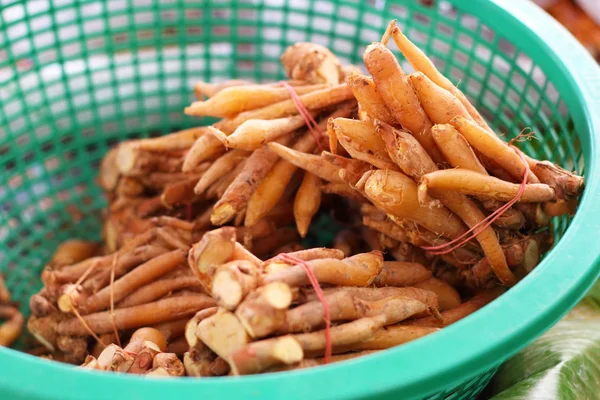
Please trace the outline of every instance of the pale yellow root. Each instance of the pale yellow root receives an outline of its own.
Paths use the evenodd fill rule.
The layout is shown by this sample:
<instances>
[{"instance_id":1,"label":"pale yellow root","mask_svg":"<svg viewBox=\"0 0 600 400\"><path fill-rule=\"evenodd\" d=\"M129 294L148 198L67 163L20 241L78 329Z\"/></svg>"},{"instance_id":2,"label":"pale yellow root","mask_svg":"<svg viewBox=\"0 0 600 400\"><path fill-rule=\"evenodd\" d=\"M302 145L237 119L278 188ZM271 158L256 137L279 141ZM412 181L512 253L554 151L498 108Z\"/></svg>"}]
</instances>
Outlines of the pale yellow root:
<instances>
[{"instance_id":1,"label":"pale yellow root","mask_svg":"<svg viewBox=\"0 0 600 400\"><path fill-rule=\"evenodd\" d=\"M470 145L486 156L494 160L503 168L515 179L519 182L523 179L526 166L517 153L504 142L492 133L481 127L474 122L459 116L452 119L450 122L462 135ZM530 170L528 174L528 183L539 183L539 179Z\"/></svg>"},{"instance_id":2,"label":"pale yellow root","mask_svg":"<svg viewBox=\"0 0 600 400\"><path fill-rule=\"evenodd\" d=\"M395 124L396 122L389 109L385 103L381 95L376 88L375 84L371 78L358 73L354 73L346 78L346 83L356 98L361 108L371 117L385 122L389 124Z\"/></svg>"},{"instance_id":3,"label":"pale yellow root","mask_svg":"<svg viewBox=\"0 0 600 400\"><path fill-rule=\"evenodd\" d=\"M201 321L217 313L219 307L211 307L200 311L193 316L187 323L185 326L184 336L190 348L197 348L203 346L196 334L198 325Z\"/></svg>"},{"instance_id":4,"label":"pale yellow root","mask_svg":"<svg viewBox=\"0 0 600 400\"><path fill-rule=\"evenodd\" d=\"M348 142L352 144L353 147L362 152L370 151L375 155L387 155L385 144L379 135L377 134L371 121L363 121L345 118L337 118L332 120L332 128L336 136L336 138L342 136L346 136Z\"/></svg>"},{"instance_id":5,"label":"pale yellow root","mask_svg":"<svg viewBox=\"0 0 600 400\"><path fill-rule=\"evenodd\" d=\"M462 235L466 230L462 222L445 207L430 207L422 205L419 201L417 193L417 185L405 175L399 172L378 170L366 173L357 187L380 209L387 213L416 223L439 235L452 239Z\"/></svg>"},{"instance_id":6,"label":"pale yellow root","mask_svg":"<svg viewBox=\"0 0 600 400\"><path fill-rule=\"evenodd\" d=\"M279 160L260 183L250 198L248 202L245 221L245 226L251 226L271 211L283 196L287 187L298 168L286 160ZM303 153L311 153L316 146L314 139L310 133L306 133L292 146L293 149Z\"/></svg>"},{"instance_id":7,"label":"pale yellow root","mask_svg":"<svg viewBox=\"0 0 600 400\"><path fill-rule=\"evenodd\" d=\"M218 266L229 260L232 256L234 251L236 240L236 229L232 227L225 227L210 231L204 234L201 240L192 247L188 254L188 263L193 272L199 279L201 284L209 294L212 289L212 280Z\"/></svg>"},{"instance_id":8,"label":"pale yellow root","mask_svg":"<svg viewBox=\"0 0 600 400\"><path fill-rule=\"evenodd\" d=\"M282 87L271 87L259 85L241 85L223 89L207 100L194 102L184 110L185 114L193 116L208 116L224 118L232 117L242 112L261 108L290 98L290 94L286 88ZM303 86L295 87L294 90L301 95L325 88L327 85L319 84L320 85Z\"/></svg>"},{"instance_id":9,"label":"pale yellow root","mask_svg":"<svg viewBox=\"0 0 600 400\"><path fill-rule=\"evenodd\" d=\"M372 251L374 252L359 254L342 260L334 259L319 259L306 262L306 264L313 272L319 282L337 285L362 286L370 285L381 270L383 265L383 257L380 251ZM265 283L279 281L285 282L292 287L296 287L305 285L309 283L306 271L302 265L296 265L288 269L265 276L263 280Z\"/></svg>"},{"instance_id":10,"label":"pale yellow root","mask_svg":"<svg viewBox=\"0 0 600 400\"><path fill-rule=\"evenodd\" d=\"M452 309L459 306L461 303L461 299L459 293L451 286L445 282L433 277L432 277L427 280L413 284L414 287L419 288L433 292L437 295L439 302L439 306L441 311Z\"/></svg>"},{"instance_id":11,"label":"pale yellow root","mask_svg":"<svg viewBox=\"0 0 600 400\"><path fill-rule=\"evenodd\" d=\"M442 312L443 326L447 326L475 312L495 299L504 292L502 289L489 289L481 292L471 299L452 309L448 310ZM403 322L403 325L427 327L440 327L442 324L436 319L432 317L426 317L419 320Z\"/></svg>"},{"instance_id":12,"label":"pale yellow root","mask_svg":"<svg viewBox=\"0 0 600 400\"><path fill-rule=\"evenodd\" d=\"M154 258L139 266L127 274L115 281L114 284L106 287L89 297L76 307L82 314L89 314L109 307L111 300L117 302L138 288L156 279L174 269L185 261L185 253L182 249L177 249Z\"/></svg>"},{"instance_id":13,"label":"pale yellow root","mask_svg":"<svg viewBox=\"0 0 600 400\"><path fill-rule=\"evenodd\" d=\"M198 100L204 100L207 96L208 98L212 97L224 89L230 87L252 85L253 83L249 81L243 80L239 80L235 79L233 80L229 80L222 82L214 83L199 81L194 84L194 92Z\"/></svg>"},{"instance_id":14,"label":"pale yellow root","mask_svg":"<svg viewBox=\"0 0 600 400\"><path fill-rule=\"evenodd\" d=\"M244 150L236 149L227 152L211 164L211 165L200 178L195 186L194 191L197 194L201 194L210 186L235 168L239 163L247 158L250 153Z\"/></svg>"},{"instance_id":15,"label":"pale yellow root","mask_svg":"<svg viewBox=\"0 0 600 400\"><path fill-rule=\"evenodd\" d=\"M471 119L470 115L462 103L449 91L437 85L433 82L424 74L419 71L409 75L411 81L424 110L434 124L442 124L449 123L455 116L462 116L466 118Z\"/></svg>"},{"instance_id":16,"label":"pale yellow root","mask_svg":"<svg viewBox=\"0 0 600 400\"><path fill-rule=\"evenodd\" d=\"M329 182L343 183L343 181L338 174L339 169L335 166L327 161L322 157L310 154L299 152L284 146L278 143L272 142L267 145L268 147L279 156L284 159L300 168L305 170Z\"/></svg>"},{"instance_id":17,"label":"pale yellow root","mask_svg":"<svg viewBox=\"0 0 600 400\"><path fill-rule=\"evenodd\" d=\"M412 326L392 325L383 328L374 333L370 338L364 341L353 344L346 347L333 348L334 352L356 351L381 350L387 349L396 346L401 345L414 340L436 332L441 329L433 327Z\"/></svg>"},{"instance_id":18,"label":"pale yellow root","mask_svg":"<svg viewBox=\"0 0 600 400\"><path fill-rule=\"evenodd\" d=\"M197 337L208 347L215 353L228 362L233 352L249 343L250 339L243 326L234 314L224 309L219 309L217 313L200 321L197 327L196 332Z\"/></svg>"},{"instance_id":19,"label":"pale yellow root","mask_svg":"<svg viewBox=\"0 0 600 400\"><path fill-rule=\"evenodd\" d=\"M477 157L469 144L465 139L452 125L446 124L437 124L432 129L432 135L444 157L452 167L457 168L468 169L486 175L488 174L486 170Z\"/></svg>"},{"instance_id":20,"label":"pale yellow root","mask_svg":"<svg viewBox=\"0 0 600 400\"><path fill-rule=\"evenodd\" d=\"M412 299L402 298L392 298L381 309L381 313L375 316L362 318L351 322L335 326L330 329L332 342L332 347L347 346L356 343L362 342L370 338L379 330L385 326L395 324L414 315L427 310L427 306L420 302ZM316 331L316 332L292 335L301 345L305 353L310 356L321 355L325 349L325 338L324 331Z\"/></svg>"},{"instance_id":21,"label":"pale yellow root","mask_svg":"<svg viewBox=\"0 0 600 400\"><path fill-rule=\"evenodd\" d=\"M398 48L413 67L414 69L423 73L439 86L449 91L454 94L468 111L470 116L482 127L490 131L491 130L484 119L461 91L449 80L442 74L438 71L431 60L413 43L395 26L392 29L392 36Z\"/></svg>"},{"instance_id":22,"label":"pale yellow root","mask_svg":"<svg viewBox=\"0 0 600 400\"><path fill-rule=\"evenodd\" d=\"M82 320L74 317L60 322L56 325L56 333L63 335L89 336L89 330L83 325L81 321L85 322L90 329L97 334L113 332L114 326L119 330L131 329L179 319L192 315L202 309L214 306L215 302L212 298L201 294L167 298L154 302L132 307L114 310L113 316L107 311L82 316Z\"/></svg>"},{"instance_id":23,"label":"pale yellow root","mask_svg":"<svg viewBox=\"0 0 600 400\"><path fill-rule=\"evenodd\" d=\"M229 310L234 310L250 291L256 288L258 284L259 275L259 271L252 262L237 260L221 265L217 270L214 276L212 284L212 295L217 301L220 306Z\"/></svg>"},{"instance_id":24,"label":"pale yellow root","mask_svg":"<svg viewBox=\"0 0 600 400\"><path fill-rule=\"evenodd\" d=\"M432 137L431 132L432 123L421 106L410 79L404 73L392 52L380 43L373 43L366 48L363 58L365 65L371 74L378 90L396 121L401 124L403 128L410 131L436 163L443 163L443 158Z\"/></svg>"},{"instance_id":25,"label":"pale yellow root","mask_svg":"<svg viewBox=\"0 0 600 400\"><path fill-rule=\"evenodd\" d=\"M159 152L180 150L184 150L190 148L196 140L199 137L206 133L206 127L196 127L169 134L164 136L153 138L142 139L137 142L140 149L148 151Z\"/></svg>"},{"instance_id":26,"label":"pale yellow root","mask_svg":"<svg viewBox=\"0 0 600 400\"><path fill-rule=\"evenodd\" d=\"M247 160L242 171L235 179L227 189L227 190L215 205L213 211L211 218L211 222L215 225L221 225L233 219L235 215L245 208L250 198L260 183L276 163L279 157L277 153L272 151L270 146L264 146L259 149L254 151ZM286 137L278 140L283 143L288 143L291 138ZM268 145L273 145L277 143L273 142Z\"/></svg>"},{"instance_id":27,"label":"pale yellow root","mask_svg":"<svg viewBox=\"0 0 600 400\"><path fill-rule=\"evenodd\" d=\"M453 191L463 194L507 202L513 200L518 193L520 185L515 183L507 182L491 176L487 176L468 170L450 169L448 170L441 170L424 175L421 180L419 186L419 191L427 191L429 188ZM522 195L518 201L524 203L539 203L555 200L556 196L555 190L545 184L527 184Z\"/></svg>"},{"instance_id":28,"label":"pale yellow root","mask_svg":"<svg viewBox=\"0 0 600 400\"><path fill-rule=\"evenodd\" d=\"M98 177L98 183L100 187L104 190L108 192L112 192L116 188L120 178L121 174L117 165L118 147L112 147L106 154L102 159L99 170Z\"/></svg>"},{"instance_id":29,"label":"pale yellow root","mask_svg":"<svg viewBox=\"0 0 600 400\"><path fill-rule=\"evenodd\" d=\"M259 148L263 145L269 142L277 139L287 134L290 134L297 129L305 125L305 120L303 116L297 115L297 116L268 120L248 120L241 124L231 135L227 136L221 131L213 127L208 127L209 131L219 139L227 148L240 149L251 151ZM312 113L313 117L316 113Z\"/></svg>"},{"instance_id":30,"label":"pale yellow root","mask_svg":"<svg viewBox=\"0 0 600 400\"><path fill-rule=\"evenodd\" d=\"M397 287L412 286L425 281L432 277L431 271L422 265L417 263L392 261L383 262L383 268L373 282L375 286L393 286Z\"/></svg>"},{"instance_id":31,"label":"pale yellow root","mask_svg":"<svg viewBox=\"0 0 600 400\"><path fill-rule=\"evenodd\" d=\"M244 375L258 373L270 368L280 365L291 365L301 361L304 355L302 347L299 342L290 335L279 337L255 342L251 343L232 352L228 360L233 373L233 375Z\"/></svg>"},{"instance_id":32,"label":"pale yellow root","mask_svg":"<svg viewBox=\"0 0 600 400\"><path fill-rule=\"evenodd\" d=\"M302 182L296 194L293 209L296 226L301 237L305 237L308 231L309 226L312 219L319 209L321 201L321 179L317 176L309 172L306 172Z\"/></svg>"},{"instance_id":33,"label":"pale yellow root","mask_svg":"<svg viewBox=\"0 0 600 400\"><path fill-rule=\"evenodd\" d=\"M265 337L276 331L285 323L286 317L286 311L292 303L293 296L292 291L288 285L282 282L272 282L253 291L238 305L235 314L248 333L253 339Z\"/></svg>"},{"instance_id":34,"label":"pale yellow root","mask_svg":"<svg viewBox=\"0 0 600 400\"><path fill-rule=\"evenodd\" d=\"M287 48L281 56L280 61L287 75L290 79L294 79L306 81L312 83L338 84L342 78L343 73L341 65L336 56L326 47L313 43L303 42L299 42Z\"/></svg>"}]
</instances>

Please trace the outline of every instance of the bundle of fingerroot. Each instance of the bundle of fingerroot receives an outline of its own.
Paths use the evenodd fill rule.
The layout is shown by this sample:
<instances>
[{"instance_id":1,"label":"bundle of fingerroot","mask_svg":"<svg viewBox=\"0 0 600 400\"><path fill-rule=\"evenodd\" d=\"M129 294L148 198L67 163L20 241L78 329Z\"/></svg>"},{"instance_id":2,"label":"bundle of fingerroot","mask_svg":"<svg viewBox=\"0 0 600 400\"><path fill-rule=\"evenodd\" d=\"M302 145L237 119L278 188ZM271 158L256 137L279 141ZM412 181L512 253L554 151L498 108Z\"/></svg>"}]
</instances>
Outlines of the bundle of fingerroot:
<instances>
[{"instance_id":1,"label":"bundle of fingerroot","mask_svg":"<svg viewBox=\"0 0 600 400\"><path fill-rule=\"evenodd\" d=\"M552 217L575 213L584 179L547 161L536 160L519 149L520 139L505 143L489 126L473 105L392 22L381 40L366 47L364 63L370 77L342 64L327 48L311 43L298 43L288 48L280 58L288 80L261 84L237 80L212 84L199 81L194 88L197 100L184 110L190 116L221 118L216 123L157 137L126 141L111 149L101 163L98 180L107 198L102 244L73 239L62 244L41 274L43 288L30 299L29 330L44 348L35 354L93 369L158 376L214 376L254 374L312 367L362 356L393 347L435 332L482 308L530 272L553 243ZM304 239L324 217L344 227L324 247L307 248ZM392 39L416 72L406 74L386 42Z\"/></svg>"}]
</instances>

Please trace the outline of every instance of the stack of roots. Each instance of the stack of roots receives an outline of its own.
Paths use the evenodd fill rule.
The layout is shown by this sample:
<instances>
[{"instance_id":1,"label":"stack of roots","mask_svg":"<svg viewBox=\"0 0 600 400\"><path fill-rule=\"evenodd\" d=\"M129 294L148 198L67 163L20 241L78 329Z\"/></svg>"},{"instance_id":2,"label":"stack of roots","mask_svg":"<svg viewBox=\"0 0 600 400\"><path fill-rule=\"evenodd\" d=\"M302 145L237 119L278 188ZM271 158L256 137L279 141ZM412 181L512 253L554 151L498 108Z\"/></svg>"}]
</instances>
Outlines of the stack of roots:
<instances>
[{"instance_id":1,"label":"stack of roots","mask_svg":"<svg viewBox=\"0 0 600 400\"><path fill-rule=\"evenodd\" d=\"M160 137L123 142L108 152L101 164L98 181L109 203L104 218L102 245L73 239L61 245L42 273L43 289L31 297L28 329L46 349L42 356L88 368L160 376L211 376L252 374L310 367L380 351L433 333L483 307L532 270L552 244L551 217L574 213L583 188L583 179L549 162L536 160L498 137L466 98L392 22L381 41L367 46L363 60L370 77L340 63L328 49L307 42L290 46L280 58L289 80L271 84L256 84L237 80L214 84L200 82L194 87L198 100L184 110L189 115L223 118L213 125L189 129ZM343 227L327 247L305 248L302 241L318 216ZM391 38L416 72L407 75L386 45Z\"/></svg>"}]
</instances>

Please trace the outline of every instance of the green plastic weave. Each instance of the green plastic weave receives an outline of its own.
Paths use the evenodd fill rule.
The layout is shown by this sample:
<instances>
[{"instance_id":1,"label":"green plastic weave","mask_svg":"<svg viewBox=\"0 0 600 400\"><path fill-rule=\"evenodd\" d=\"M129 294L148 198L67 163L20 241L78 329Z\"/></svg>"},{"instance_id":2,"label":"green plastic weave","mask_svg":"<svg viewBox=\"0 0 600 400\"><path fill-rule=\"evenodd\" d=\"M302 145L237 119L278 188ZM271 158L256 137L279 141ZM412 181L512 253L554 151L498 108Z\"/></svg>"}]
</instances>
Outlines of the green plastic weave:
<instances>
[{"instance_id":1,"label":"green plastic weave","mask_svg":"<svg viewBox=\"0 0 600 400\"><path fill-rule=\"evenodd\" d=\"M270 82L284 77L278 59L287 46L298 41L312 41L330 47L345 63L360 64L366 44L378 40L390 19L396 18L401 29L430 55L438 67L473 100L495 129L510 138L525 129L533 129L538 139L518 144L526 152L583 174L585 148L574 133L575 125L560 93L531 55L531 43L518 43L507 39L501 31L494 30L465 9L474 10L466 1L333 1L329 0L209 1L56 1L0 1L0 206L0 269L21 309L28 314L28 297L41 287L39 273L59 243L69 238L99 239L101 210L106 204L95 180L99 162L110 146L126 138L156 136L207 122L183 115L183 108L193 100L192 86L197 80L212 81L239 78ZM494 369L439 392L432 399L465 399L475 397L492 376ZM555 234L558 240L569 226L568 217L556 221ZM23 398L37 397L37 391L29 388ZM7 356L0 352L0 365ZM425 384L422 394L431 393Z\"/></svg>"}]
</instances>

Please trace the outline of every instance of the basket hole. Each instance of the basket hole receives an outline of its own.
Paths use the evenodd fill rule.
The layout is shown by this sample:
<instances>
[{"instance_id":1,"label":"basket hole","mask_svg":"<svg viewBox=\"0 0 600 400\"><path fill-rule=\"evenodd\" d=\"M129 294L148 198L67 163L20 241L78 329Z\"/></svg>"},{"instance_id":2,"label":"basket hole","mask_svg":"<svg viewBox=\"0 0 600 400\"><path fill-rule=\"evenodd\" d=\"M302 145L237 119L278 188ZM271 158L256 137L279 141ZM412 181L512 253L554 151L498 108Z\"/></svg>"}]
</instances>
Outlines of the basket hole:
<instances>
[{"instance_id":1,"label":"basket hole","mask_svg":"<svg viewBox=\"0 0 600 400\"><path fill-rule=\"evenodd\" d=\"M484 24L480 24L480 34L482 38L488 42L492 43L494 40L495 36L495 32L491 30L488 26Z\"/></svg>"},{"instance_id":2,"label":"basket hole","mask_svg":"<svg viewBox=\"0 0 600 400\"><path fill-rule=\"evenodd\" d=\"M391 14L395 17L405 20L409 17L409 12L407 8L403 6L397 4L393 4L390 6Z\"/></svg>"},{"instance_id":3,"label":"basket hole","mask_svg":"<svg viewBox=\"0 0 600 400\"><path fill-rule=\"evenodd\" d=\"M450 27L450 26L443 23L438 23L436 27L438 32L442 33L443 35L448 37L452 37L454 33L454 28Z\"/></svg>"},{"instance_id":4,"label":"basket hole","mask_svg":"<svg viewBox=\"0 0 600 400\"><path fill-rule=\"evenodd\" d=\"M460 19L460 25L466 29L475 32L478 26L478 20L474 17L470 15L464 14Z\"/></svg>"},{"instance_id":5,"label":"basket hole","mask_svg":"<svg viewBox=\"0 0 600 400\"><path fill-rule=\"evenodd\" d=\"M519 94L522 93L526 83L526 79L522 74L517 71L513 71L512 78L511 80Z\"/></svg>"},{"instance_id":6,"label":"basket hole","mask_svg":"<svg viewBox=\"0 0 600 400\"><path fill-rule=\"evenodd\" d=\"M430 27L431 23L431 18L428 16L419 12L413 12L413 18L415 22L416 23L425 27Z\"/></svg>"},{"instance_id":7,"label":"basket hole","mask_svg":"<svg viewBox=\"0 0 600 400\"><path fill-rule=\"evenodd\" d=\"M516 48L512 43L507 40L503 38L500 38L498 46L499 49L503 54L507 56L507 59L513 59L516 53Z\"/></svg>"},{"instance_id":8,"label":"basket hole","mask_svg":"<svg viewBox=\"0 0 600 400\"><path fill-rule=\"evenodd\" d=\"M496 55L493 59L493 68L495 72L496 72L505 79L508 77L508 74L510 70L510 64L502 57L498 55Z\"/></svg>"},{"instance_id":9,"label":"basket hole","mask_svg":"<svg viewBox=\"0 0 600 400\"><path fill-rule=\"evenodd\" d=\"M450 49L450 45L443 41L438 39L434 39L432 42L433 44L433 48L438 51L445 55L449 54Z\"/></svg>"},{"instance_id":10,"label":"basket hole","mask_svg":"<svg viewBox=\"0 0 600 400\"><path fill-rule=\"evenodd\" d=\"M471 50L473 46L473 38L462 33L460 33L458 37L458 41L459 47L462 47L467 50Z\"/></svg>"}]
</instances>

